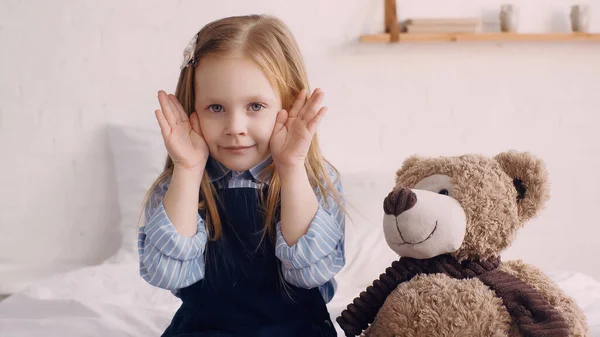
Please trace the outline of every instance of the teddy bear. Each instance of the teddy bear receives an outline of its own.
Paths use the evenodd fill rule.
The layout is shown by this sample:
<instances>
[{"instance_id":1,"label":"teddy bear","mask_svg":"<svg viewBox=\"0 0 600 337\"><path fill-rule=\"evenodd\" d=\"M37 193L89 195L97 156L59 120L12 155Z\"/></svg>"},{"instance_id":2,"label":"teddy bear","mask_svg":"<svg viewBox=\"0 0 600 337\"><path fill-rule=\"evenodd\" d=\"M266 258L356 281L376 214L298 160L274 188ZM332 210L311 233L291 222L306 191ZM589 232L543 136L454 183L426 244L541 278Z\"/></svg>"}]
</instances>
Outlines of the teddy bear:
<instances>
[{"instance_id":1,"label":"teddy bear","mask_svg":"<svg viewBox=\"0 0 600 337\"><path fill-rule=\"evenodd\" d=\"M336 320L346 336L388 337L395 336L588 336L588 328L585 315L575 302L539 269L520 260L501 261L500 253L512 243L518 231L544 208L549 198L548 174L544 162L529 152L510 150L491 157L478 154L470 154L442 157L428 157L413 155L407 158L396 172L394 188L383 199L383 232L387 245L400 256L378 278L347 306Z\"/></svg>"}]
</instances>

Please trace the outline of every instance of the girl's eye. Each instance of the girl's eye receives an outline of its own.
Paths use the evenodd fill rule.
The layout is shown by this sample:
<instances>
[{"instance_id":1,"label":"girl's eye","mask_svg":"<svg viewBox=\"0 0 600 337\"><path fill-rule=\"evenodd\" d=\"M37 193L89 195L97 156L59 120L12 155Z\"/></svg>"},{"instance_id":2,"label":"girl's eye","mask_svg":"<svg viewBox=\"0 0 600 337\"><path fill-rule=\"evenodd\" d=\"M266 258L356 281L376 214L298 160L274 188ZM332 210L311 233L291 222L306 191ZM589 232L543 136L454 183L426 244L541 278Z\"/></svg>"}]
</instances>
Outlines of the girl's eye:
<instances>
[{"instance_id":1,"label":"girl's eye","mask_svg":"<svg viewBox=\"0 0 600 337\"><path fill-rule=\"evenodd\" d=\"M213 111L211 112L217 112L215 113L222 112L223 108L221 105L217 104L214 104L209 106L209 110Z\"/></svg>"},{"instance_id":2,"label":"girl's eye","mask_svg":"<svg viewBox=\"0 0 600 337\"><path fill-rule=\"evenodd\" d=\"M261 109L265 107L261 104L257 103L252 103L250 106L252 110L256 112L257 111L263 110Z\"/></svg>"}]
</instances>

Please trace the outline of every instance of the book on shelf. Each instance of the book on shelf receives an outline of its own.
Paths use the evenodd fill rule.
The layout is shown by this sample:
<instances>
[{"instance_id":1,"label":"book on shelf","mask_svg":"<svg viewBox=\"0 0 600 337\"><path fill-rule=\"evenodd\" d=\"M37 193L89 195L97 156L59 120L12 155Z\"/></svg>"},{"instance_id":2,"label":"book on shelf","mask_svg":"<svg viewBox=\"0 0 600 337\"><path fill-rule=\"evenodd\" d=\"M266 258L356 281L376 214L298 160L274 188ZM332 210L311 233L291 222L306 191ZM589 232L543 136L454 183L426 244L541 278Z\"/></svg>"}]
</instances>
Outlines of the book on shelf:
<instances>
[{"instance_id":1,"label":"book on shelf","mask_svg":"<svg viewBox=\"0 0 600 337\"><path fill-rule=\"evenodd\" d=\"M410 26L406 26L406 32L409 33L476 33L480 31L478 26L442 26L438 25L434 26L412 26L408 25Z\"/></svg>"},{"instance_id":2,"label":"book on shelf","mask_svg":"<svg viewBox=\"0 0 600 337\"><path fill-rule=\"evenodd\" d=\"M482 20L478 18L411 18L406 20L405 19L405 24L410 25L418 26L425 25L433 25L456 26L473 25L478 26L482 24Z\"/></svg>"},{"instance_id":3,"label":"book on shelf","mask_svg":"<svg viewBox=\"0 0 600 337\"><path fill-rule=\"evenodd\" d=\"M403 30L408 33L476 33L481 31L481 20L472 18L455 18L457 19L448 18L436 19L420 18L407 19L403 24L404 28Z\"/></svg>"}]
</instances>

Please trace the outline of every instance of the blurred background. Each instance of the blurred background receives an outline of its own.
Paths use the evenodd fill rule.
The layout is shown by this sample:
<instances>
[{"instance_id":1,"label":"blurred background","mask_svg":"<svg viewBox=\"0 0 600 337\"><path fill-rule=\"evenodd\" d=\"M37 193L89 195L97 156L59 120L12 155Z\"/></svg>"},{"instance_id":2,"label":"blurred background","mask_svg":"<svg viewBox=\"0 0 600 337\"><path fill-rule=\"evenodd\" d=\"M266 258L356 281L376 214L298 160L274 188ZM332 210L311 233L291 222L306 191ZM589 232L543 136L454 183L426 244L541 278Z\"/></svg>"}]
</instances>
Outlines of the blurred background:
<instances>
[{"instance_id":1,"label":"blurred background","mask_svg":"<svg viewBox=\"0 0 600 337\"><path fill-rule=\"evenodd\" d=\"M4 0L0 1L0 253L0 293L12 294L46 277L100 263L114 256L122 246L123 207L140 208L137 200L123 200L122 173L135 178L136 170L124 168L115 152L129 150L110 134L109 125L127 125L148 129L149 149L163 150L153 111L158 107L157 90L174 92L183 50L191 37L207 22L226 16L254 13L274 14L286 22L294 33L304 55L312 88L323 88L329 110L319 134L324 153L343 174L360 174L370 171L393 172L409 154L452 155L475 152L491 156L510 149L534 152L546 162L552 183L552 198L544 212L521 231L516 241L504 254L504 259L521 258L548 271L565 270L579 271L600 280L600 265L594 257L600 256L598 211L600 203L600 43L591 41L535 42L485 42L382 44L360 44L359 35L383 32L384 0L226 1L178 1ZM497 30L500 1L443 0L397 1L398 17L481 17L488 29ZM519 11L519 32L569 32L570 0L521 0L511 2ZM588 1L592 8L590 30L600 32L600 1ZM152 164L161 167L164 156L160 153ZM136 218L130 217L127 225L135 227Z\"/></svg>"}]
</instances>

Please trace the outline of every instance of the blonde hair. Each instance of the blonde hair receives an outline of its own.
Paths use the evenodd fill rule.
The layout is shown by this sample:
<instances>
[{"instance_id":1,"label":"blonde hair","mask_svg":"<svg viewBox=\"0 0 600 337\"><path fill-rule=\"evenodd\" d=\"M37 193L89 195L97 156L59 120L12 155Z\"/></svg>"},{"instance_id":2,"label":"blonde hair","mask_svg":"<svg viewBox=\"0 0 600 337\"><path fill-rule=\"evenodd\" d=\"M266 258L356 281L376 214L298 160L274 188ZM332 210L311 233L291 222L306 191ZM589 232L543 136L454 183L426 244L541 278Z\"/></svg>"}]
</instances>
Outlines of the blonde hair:
<instances>
[{"instance_id":1,"label":"blonde hair","mask_svg":"<svg viewBox=\"0 0 600 337\"><path fill-rule=\"evenodd\" d=\"M198 32L193 64L198 64L201 58L211 55L222 55L238 53L254 61L262 70L280 94L283 108L289 110L299 92L304 88L310 90L303 60L296 42L286 25L275 17L263 15L248 15L223 18L209 23ZM339 177L339 172L322 156L316 133L308 150L305 165L311 186L319 190L327 204L330 196L338 205L341 211L345 213L341 195L329 177L327 166L328 164ZM205 221L210 240L217 240L221 234L221 224L215 198L215 189L205 170L201 183L200 191L201 195L199 209L205 210ZM265 169L270 175L268 195L261 203L266 215L263 236L266 232L273 239L276 222L274 218L280 199L280 181L273 163ZM175 95L188 115L195 110L194 87L195 68L191 65L181 69ZM173 173L173 162L168 156L163 171L150 188L145 199L144 205L154 189Z\"/></svg>"}]
</instances>

